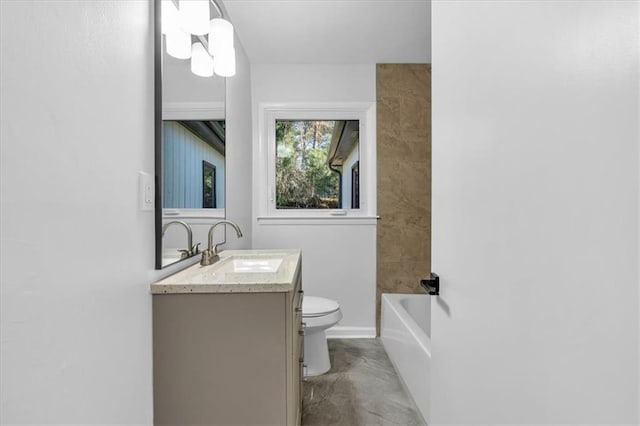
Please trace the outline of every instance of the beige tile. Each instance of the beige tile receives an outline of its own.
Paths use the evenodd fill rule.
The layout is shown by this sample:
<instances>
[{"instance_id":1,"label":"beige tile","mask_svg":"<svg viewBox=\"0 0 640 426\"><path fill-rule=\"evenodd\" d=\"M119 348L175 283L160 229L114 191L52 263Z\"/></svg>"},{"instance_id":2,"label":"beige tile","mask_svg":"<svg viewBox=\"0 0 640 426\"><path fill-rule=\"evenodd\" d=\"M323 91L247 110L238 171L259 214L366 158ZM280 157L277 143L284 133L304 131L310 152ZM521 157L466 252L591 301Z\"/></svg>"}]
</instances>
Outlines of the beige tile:
<instances>
[{"instance_id":1,"label":"beige tile","mask_svg":"<svg viewBox=\"0 0 640 426\"><path fill-rule=\"evenodd\" d=\"M390 262L384 261L379 261L381 267L379 271L378 282L378 287L381 293L423 293L424 291L420 285L420 280L428 278L430 271L430 262L402 260L404 261L394 261Z\"/></svg>"},{"instance_id":2,"label":"beige tile","mask_svg":"<svg viewBox=\"0 0 640 426\"><path fill-rule=\"evenodd\" d=\"M377 210L380 217L377 229L377 321L379 325L380 294L384 292L421 293L420 279L427 277L430 271L431 245L431 66L427 64L378 64L377 70Z\"/></svg>"}]
</instances>

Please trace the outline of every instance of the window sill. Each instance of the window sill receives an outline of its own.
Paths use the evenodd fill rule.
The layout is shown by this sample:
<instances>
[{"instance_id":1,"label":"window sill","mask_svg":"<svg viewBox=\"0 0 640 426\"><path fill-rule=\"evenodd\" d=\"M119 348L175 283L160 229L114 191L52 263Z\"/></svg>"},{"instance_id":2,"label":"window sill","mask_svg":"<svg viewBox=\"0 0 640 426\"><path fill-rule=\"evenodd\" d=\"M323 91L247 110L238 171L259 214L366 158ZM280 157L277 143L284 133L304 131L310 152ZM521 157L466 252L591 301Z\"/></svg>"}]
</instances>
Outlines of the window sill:
<instances>
[{"instance_id":1,"label":"window sill","mask_svg":"<svg viewBox=\"0 0 640 426\"><path fill-rule=\"evenodd\" d=\"M174 219L225 219L225 208L213 208L191 209L171 209L163 208L162 215L163 219L167 220Z\"/></svg>"},{"instance_id":2,"label":"window sill","mask_svg":"<svg viewBox=\"0 0 640 426\"><path fill-rule=\"evenodd\" d=\"M258 224L263 225L377 225L378 216L259 216L257 219Z\"/></svg>"}]
</instances>

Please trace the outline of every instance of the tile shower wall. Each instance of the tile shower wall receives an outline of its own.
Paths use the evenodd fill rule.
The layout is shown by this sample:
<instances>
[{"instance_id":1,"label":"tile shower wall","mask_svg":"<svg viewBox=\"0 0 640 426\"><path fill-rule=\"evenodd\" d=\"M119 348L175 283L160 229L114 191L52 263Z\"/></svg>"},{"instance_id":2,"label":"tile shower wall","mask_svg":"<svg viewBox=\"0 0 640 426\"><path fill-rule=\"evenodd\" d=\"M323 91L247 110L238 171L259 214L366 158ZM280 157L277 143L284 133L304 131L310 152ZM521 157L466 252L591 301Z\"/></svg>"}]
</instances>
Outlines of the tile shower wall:
<instances>
[{"instance_id":1,"label":"tile shower wall","mask_svg":"<svg viewBox=\"0 0 640 426\"><path fill-rule=\"evenodd\" d=\"M385 293L424 293L418 283L430 274L431 250L431 64L378 64L376 69L377 113L377 211L380 218L377 229L377 290L376 313L377 329L379 334L380 308L380 294Z\"/></svg>"}]
</instances>

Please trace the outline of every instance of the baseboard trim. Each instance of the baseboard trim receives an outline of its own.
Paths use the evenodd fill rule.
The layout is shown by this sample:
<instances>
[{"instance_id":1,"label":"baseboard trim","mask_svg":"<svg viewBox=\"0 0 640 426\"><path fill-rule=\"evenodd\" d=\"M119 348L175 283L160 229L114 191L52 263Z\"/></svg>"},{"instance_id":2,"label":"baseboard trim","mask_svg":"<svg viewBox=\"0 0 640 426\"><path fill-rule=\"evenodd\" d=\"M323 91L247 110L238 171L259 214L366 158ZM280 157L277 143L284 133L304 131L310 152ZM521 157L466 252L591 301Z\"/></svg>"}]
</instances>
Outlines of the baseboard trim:
<instances>
[{"instance_id":1,"label":"baseboard trim","mask_svg":"<svg viewBox=\"0 0 640 426\"><path fill-rule=\"evenodd\" d=\"M327 338L376 338L376 331L375 327L357 327L339 326L335 326L330 328L325 331Z\"/></svg>"}]
</instances>

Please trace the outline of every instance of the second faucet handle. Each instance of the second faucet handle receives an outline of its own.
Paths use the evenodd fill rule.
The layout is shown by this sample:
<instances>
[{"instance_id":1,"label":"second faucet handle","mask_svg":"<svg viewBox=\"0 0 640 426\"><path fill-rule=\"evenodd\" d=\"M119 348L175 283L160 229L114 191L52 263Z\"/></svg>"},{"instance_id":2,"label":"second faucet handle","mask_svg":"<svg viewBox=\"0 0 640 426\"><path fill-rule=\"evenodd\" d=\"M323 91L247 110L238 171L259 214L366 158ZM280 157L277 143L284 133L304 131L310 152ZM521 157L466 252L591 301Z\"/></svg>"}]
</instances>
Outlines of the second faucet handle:
<instances>
[{"instance_id":1,"label":"second faucet handle","mask_svg":"<svg viewBox=\"0 0 640 426\"><path fill-rule=\"evenodd\" d=\"M219 256L208 249L206 249L202 251L202 255L200 263L201 266L206 266L210 265L219 259Z\"/></svg>"}]
</instances>

